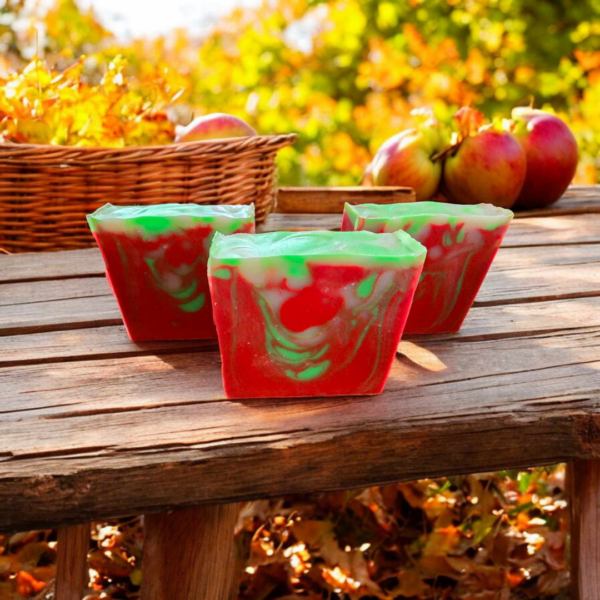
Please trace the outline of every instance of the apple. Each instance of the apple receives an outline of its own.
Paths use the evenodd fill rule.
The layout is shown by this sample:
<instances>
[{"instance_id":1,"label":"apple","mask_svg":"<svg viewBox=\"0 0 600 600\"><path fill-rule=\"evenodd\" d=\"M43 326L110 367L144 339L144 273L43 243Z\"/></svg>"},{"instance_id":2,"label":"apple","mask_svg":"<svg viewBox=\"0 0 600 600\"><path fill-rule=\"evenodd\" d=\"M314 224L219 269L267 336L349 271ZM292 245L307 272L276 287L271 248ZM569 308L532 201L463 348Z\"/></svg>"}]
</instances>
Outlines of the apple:
<instances>
[{"instance_id":1,"label":"apple","mask_svg":"<svg viewBox=\"0 0 600 600\"><path fill-rule=\"evenodd\" d=\"M443 177L443 193L451 202L463 204L489 203L499 207L511 208L519 195L526 177L526 160L525 153L515 136L495 125L482 125L485 117L475 109L466 107L459 110L455 116L459 126L458 142L446 150Z\"/></svg>"},{"instance_id":2,"label":"apple","mask_svg":"<svg viewBox=\"0 0 600 600\"><path fill-rule=\"evenodd\" d=\"M547 206L557 201L563 194L574 177L578 162L578 149L576 140L569 128L561 119L549 113L529 107L518 107L512 110L512 117L514 122L513 133L520 143L526 155L527 173L522 190L515 204L515 208L531 208Z\"/></svg>"},{"instance_id":3,"label":"apple","mask_svg":"<svg viewBox=\"0 0 600 600\"><path fill-rule=\"evenodd\" d=\"M431 120L419 127L401 132L391 137L380 147L367 170L364 181L371 182L376 186L408 186L415 190L417 200L427 200L434 196L438 190L442 174L442 161L433 158L444 149L444 141L435 121Z\"/></svg>"},{"instance_id":4,"label":"apple","mask_svg":"<svg viewBox=\"0 0 600 600\"><path fill-rule=\"evenodd\" d=\"M526 176L526 159L525 154L518 141L510 132L488 129L466 137L446 158L444 169L444 193L451 202L466 204L488 203L503 208L511 208L517 200Z\"/></svg>"},{"instance_id":5,"label":"apple","mask_svg":"<svg viewBox=\"0 0 600 600\"><path fill-rule=\"evenodd\" d=\"M258 134L253 128L240 118L223 113L214 113L199 117L193 120L185 127L177 127L176 132L175 142L189 142L201 140L254 136Z\"/></svg>"}]
</instances>

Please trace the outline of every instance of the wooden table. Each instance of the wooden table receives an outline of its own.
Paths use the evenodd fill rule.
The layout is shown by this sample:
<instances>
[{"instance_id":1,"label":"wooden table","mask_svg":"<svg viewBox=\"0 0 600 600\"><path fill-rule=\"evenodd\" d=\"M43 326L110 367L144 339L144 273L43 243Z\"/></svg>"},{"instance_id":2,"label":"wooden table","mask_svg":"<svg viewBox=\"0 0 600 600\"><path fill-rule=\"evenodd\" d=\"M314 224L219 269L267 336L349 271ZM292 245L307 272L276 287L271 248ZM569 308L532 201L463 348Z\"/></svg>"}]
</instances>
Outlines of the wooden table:
<instances>
[{"instance_id":1,"label":"wooden table","mask_svg":"<svg viewBox=\"0 0 600 600\"><path fill-rule=\"evenodd\" d=\"M147 518L144 600L219 600L227 597L231 571L231 535L238 501L284 494L359 487L418 478L573 461L575 583L581 599L600 599L600 461L600 395L600 188L572 188L556 208L516 218L461 333L403 341L384 394L377 397L290 399L230 401L223 396L218 353L214 344L194 342L134 344L127 339L97 249L45 254L22 254L0 258L0 531L59 526L62 544L57 600L79 599L89 521L118 515L160 513ZM274 215L262 228L339 228L341 215ZM170 561L184 561L188 568L174 580L169 571ZM167 536L178 535L178 544L163 543ZM171 513L164 510L196 506Z\"/></svg>"}]
</instances>

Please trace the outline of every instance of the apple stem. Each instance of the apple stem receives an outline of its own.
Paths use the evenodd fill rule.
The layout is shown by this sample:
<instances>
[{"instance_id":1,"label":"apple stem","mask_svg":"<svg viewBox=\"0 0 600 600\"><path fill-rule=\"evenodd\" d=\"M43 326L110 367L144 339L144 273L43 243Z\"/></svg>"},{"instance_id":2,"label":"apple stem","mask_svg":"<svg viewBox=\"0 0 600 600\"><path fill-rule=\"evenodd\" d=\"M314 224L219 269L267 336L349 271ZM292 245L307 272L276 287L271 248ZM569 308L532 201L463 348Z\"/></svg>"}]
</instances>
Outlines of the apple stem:
<instances>
[{"instance_id":1,"label":"apple stem","mask_svg":"<svg viewBox=\"0 0 600 600\"><path fill-rule=\"evenodd\" d=\"M460 141L459 143L450 145L442 151L438 152L431 156L431 161L435 162L443 158L447 155L449 154L460 146Z\"/></svg>"}]
</instances>

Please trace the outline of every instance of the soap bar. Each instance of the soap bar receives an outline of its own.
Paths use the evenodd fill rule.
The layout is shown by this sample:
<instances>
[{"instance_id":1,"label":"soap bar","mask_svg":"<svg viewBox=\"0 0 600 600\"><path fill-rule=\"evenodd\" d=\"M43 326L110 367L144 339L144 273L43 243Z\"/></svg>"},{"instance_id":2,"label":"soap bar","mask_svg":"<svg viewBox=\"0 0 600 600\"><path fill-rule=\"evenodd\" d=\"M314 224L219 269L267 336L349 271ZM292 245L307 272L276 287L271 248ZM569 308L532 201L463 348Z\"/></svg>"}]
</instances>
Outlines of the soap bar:
<instances>
[{"instance_id":1,"label":"soap bar","mask_svg":"<svg viewBox=\"0 0 600 600\"><path fill-rule=\"evenodd\" d=\"M107 204L86 218L99 246L106 265L107 277L120 308L128 334L133 341L198 339L216 338L207 277L207 262L210 245L216 232L224 234L254 232L254 205L221 205L167 204L148 206L115 206Z\"/></svg>"},{"instance_id":2,"label":"soap bar","mask_svg":"<svg viewBox=\"0 0 600 600\"><path fill-rule=\"evenodd\" d=\"M208 268L215 318L220 344L225 392L229 398L264 397L297 397L376 394L382 391L391 366L425 258L425 248L403 232L381 235L365 232L306 231L226 236L216 235L211 248Z\"/></svg>"},{"instance_id":3,"label":"soap bar","mask_svg":"<svg viewBox=\"0 0 600 600\"><path fill-rule=\"evenodd\" d=\"M455 332L459 330L489 269L513 216L512 211L486 204L472 205L459 205L425 201L416 203L383 205L367 204L352 206L346 203L342 224L342 231L363 230L379 233L404 230L427 248L427 257L405 329L406 334L426 334Z\"/></svg>"}]
</instances>

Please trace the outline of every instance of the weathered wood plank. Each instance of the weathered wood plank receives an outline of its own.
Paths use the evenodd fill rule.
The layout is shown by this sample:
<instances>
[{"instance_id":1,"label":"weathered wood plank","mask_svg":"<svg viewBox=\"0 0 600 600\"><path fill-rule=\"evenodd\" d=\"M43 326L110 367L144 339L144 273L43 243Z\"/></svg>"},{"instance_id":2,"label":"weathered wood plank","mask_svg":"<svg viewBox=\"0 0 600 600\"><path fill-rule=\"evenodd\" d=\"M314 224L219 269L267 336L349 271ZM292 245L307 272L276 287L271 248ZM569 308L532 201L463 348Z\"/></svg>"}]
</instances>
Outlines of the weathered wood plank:
<instances>
[{"instance_id":1,"label":"weathered wood plank","mask_svg":"<svg viewBox=\"0 0 600 600\"><path fill-rule=\"evenodd\" d=\"M35 281L51 279L61 279L103 276L104 266L99 252L95 247L85 250L48 253L29 253L10 255L0 255L0 282ZM591 214L584 219L574 216L538 217L515 219L508 232L504 242L505 247L538 245L571 244L600 242L600 216ZM271 214L265 223L259 225L258 231L263 232L283 230L321 229L340 229L341 219L340 214Z\"/></svg>"},{"instance_id":2,"label":"weathered wood plank","mask_svg":"<svg viewBox=\"0 0 600 600\"><path fill-rule=\"evenodd\" d=\"M582 328L600 326L600 296L583 298L537 302L533 303L502 304L494 306L472 307L460 331L452 334L439 334L424 336L405 336L410 341L431 342L441 340L465 341L490 340L546 333L561 332Z\"/></svg>"},{"instance_id":3,"label":"weathered wood plank","mask_svg":"<svg viewBox=\"0 0 600 600\"><path fill-rule=\"evenodd\" d=\"M562 198L556 203L544 209L538 209L527 211L518 211L517 217L536 216L540 217L573 214L583 214L596 213L600 212L600 185L594 185L592 186L572 186L567 190Z\"/></svg>"},{"instance_id":4,"label":"weathered wood plank","mask_svg":"<svg viewBox=\"0 0 600 600\"><path fill-rule=\"evenodd\" d=\"M89 276L100 276L104 274L104 264L98 248L91 248L82 250L42 253L22 253L10 255L0 255L0 282L23 281L32 281L48 279L58 279Z\"/></svg>"},{"instance_id":5,"label":"weathered wood plank","mask_svg":"<svg viewBox=\"0 0 600 600\"><path fill-rule=\"evenodd\" d=\"M265 222L257 226L257 233L265 233L275 231L292 230L340 230L342 215L333 213L315 214L287 214L271 213Z\"/></svg>"},{"instance_id":6,"label":"weathered wood plank","mask_svg":"<svg viewBox=\"0 0 600 600\"><path fill-rule=\"evenodd\" d=\"M503 248L518 247L600 243L600 214L591 214L584 217L572 215L551 217L534 217L514 219L503 241ZM271 214L266 222L257 227L259 232L264 232L286 230L305 230L316 229L339 230L341 225L341 217L337 214L308 215L296 214Z\"/></svg>"},{"instance_id":7,"label":"weathered wood plank","mask_svg":"<svg viewBox=\"0 0 600 600\"><path fill-rule=\"evenodd\" d=\"M575 461L571 466L570 474L573 480L571 487L571 510L572 518L571 533L572 537L571 546L571 575L575 600L600 600L600 460L591 461Z\"/></svg>"},{"instance_id":8,"label":"weathered wood plank","mask_svg":"<svg viewBox=\"0 0 600 600\"><path fill-rule=\"evenodd\" d=\"M218 358L213 352L22 367L0 370L0 530L74 522L120 514L150 512L176 505L237 500L323 489L339 489L444 474L549 463L568 459L600 457L598 402L600 398L600 330L596 328L561 334L478 342L450 341L404 345L383 395L375 397L229 401L222 396Z\"/></svg>"},{"instance_id":9,"label":"weathered wood plank","mask_svg":"<svg viewBox=\"0 0 600 600\"><path fill-rule=\"evenodd\" d=\"M600 294L600 244L549 247L532 247L525 250L520 248L501 248L478 294L475 305L479 306L503 303L526 302L591 296Z\"/></svg>"},{"instance_id":10,"label":"weathered wood plank","mask_svg":"<svg viewBox=\"0 0 600 600\"><path fill-rule=\"evenodd\" d=\"M67 297L63 299L46 302L25 302L0 308L0 338L5 335L14 335L44 331L50 331L65 330L121 324L122 320L115 298L110 294L104 295L100 294L96 296L79 298ZM105 283L96 282L99 292L104 288ZM46 282L38 282L37 285L43 286Z\"/></svg>"},{"instance_id":11,"label":"weathered wood plank","mask_svg":"<svg viewBox=\"0 0 600 600\"><path fill-rule=\"evenodd\" d=\"M21 426L10 422L43 418L43 422L31 424L49 434L63 427L51 420L90 415L161 408L167 406L213 403L224 400L221 382L220 361L217 351L206 351L198 353L175 354L17 367L0 371L0 403L2 418L0 422L0 456L3 442L9 445L14 457L21 452L28 454L39 447L51 452L61 449L62 433L55 441L44 435L34 440L22 438L18 431ZM544 334L506 339L477 341L441 340L430 342L402 342L404 357L395 364L386 388L388 392L403 391L408 396L410 390L459 382L468 389L472 378L477 379L555 368L580 365L600 359L600 334L598 328L588 328L551 336ZM417 348L423 348L427 353L435 355L444 368L431 371L419 367L418 360L410 355ZM285 405L292 401L279 401Z\"/></svg>"},{"instance_id":12,"label":"weathered wood plank","mask_svg":"<svg viewBox=\"0 0 600 600\"><path fill-rule=\"evenodd\" d=\"M230 600L235 588L234 531L238 513L238 503L181 509L173 512L146 516L144 524L144 579L141 592L141 600Z\"/></svg>"},{"instance_id":13,"label":"weathered wood plank","mask_svg":"<svg viewBox=\"0 0 600 600\"><path fill-rule=\"evenodd\" d=\"M104 276L95 277L59 280L51 280L39 282L5 283L0 285L0 308L4 311L13 306L28 304L50 303L58 300L86 298L111 295L111 293L107 280Z\"/></svg>"},{"instance_id":14,"label":"weathered wood plank","mask_svg":"<svg viewBox=\"0 0 600 600\"><path fill-rule=\"evenodd\" d=\"M537 246L547 246L596 243L600 243L600 214L589 214L584 217L577 215L518 218L514 219L509 228L502 244L503 248Z\"/></svg>"},{"instance_id":15,"label":"weathered wood plank","mask_svg":"<svg viewBox=\"0 0 600 600\"><path fill-rule=\"evenodd\" d=\"M90 544L90 523L85 523L59 529L58 534L56 587L55 596L56 600L81 600L89 579L87 567L87 556Z\"/></svg>"},{"instance_id":16,"label":"weathered wood plank","mask_svg":"<svg viewBox=\"0 0 600 600\"><path fill-rule=\"evenodd\" d=\"M382 204L389 204L415 201L416 195L412 188L402 187L372 187L353 186L349 187L279 187L278 192L276 211L280 213L342 213L346 202L353 204L371 203Z\"/></svg>"},{"instance_id":17,"label":"weathered wood plank","mask_svg":"<svg viewBox=\"0 0 600 600\"><path fill-rule=\"evenodd\" d=\"M138 343L130 342L123 325L54 331L0 337L0 367L92 359L168 354L216 348L216 340L187 340L171 342L152 342ZM479 307L472 308L460 332L452 334L443 334L424 336L404 336L409 340L430 342L439 339L449 339L467 341L506 338L600 326L600 297L586 298Z\"/></svg>"},{"instance_id":18,"label":"weathered wood plank","mask_svg":"<svg viewBox=\"0 0 600 600\"><path fill-rule=\"evenodd\" d=\"M532 247L525 250L517 248L501 248L490 272L479 293L476 304L480 306L573 298L600 295L600 244L586 244L555 247ZM20 283L0 284L0 321L0 336L15 335L37 332L79 329L97 326L118 325L122 322L116 302L110 293L106 280L100 276L94 278Z\"/></svg>"},{"instance_id":19,"label":"weathered wood plank","mask_svg":"<svg viewBox=\"0 0 600 600\"><path fill-rule=\"evenodd\" d=\"M184 352L188 349L197 350L216 347L217 340L190 340L159 342L131 342L123 325L118 325L36 333L0 337L0 367L9 365L59 362L73 360L92 359L133 356L154 355L178 352Z\"/></svg>"}]
</instances>

